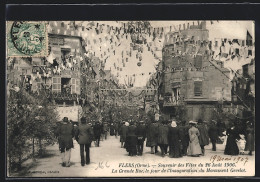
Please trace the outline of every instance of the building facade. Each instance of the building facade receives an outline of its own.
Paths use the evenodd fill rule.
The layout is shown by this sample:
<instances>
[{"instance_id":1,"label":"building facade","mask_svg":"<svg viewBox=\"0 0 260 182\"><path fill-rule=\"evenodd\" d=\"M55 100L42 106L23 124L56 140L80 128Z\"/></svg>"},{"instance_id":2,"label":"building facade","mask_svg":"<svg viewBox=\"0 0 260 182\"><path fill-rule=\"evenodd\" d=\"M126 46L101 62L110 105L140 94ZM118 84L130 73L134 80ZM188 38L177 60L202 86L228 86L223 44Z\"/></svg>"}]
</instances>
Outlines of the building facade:
<instances>
[{"instance_id":1,"label":"building facade","mask_svg":"<svg viewBox=\"0 0 260 182\"><path fill-rule=\"evenodd\" d=\"M229 107L231 100L231 83L229 79L230 70L224 68L222 63L212 59L212 52L210 48L210 43L208 40L208 31L205 26L205 22L203 22L197 26L191 26L186 29L175 32L170 32L166 34L163 52L162 68L161 77L162 81L160 87L159 93L160 109L165 116L169 119L175 117L181 117L182 120L196 120L201 119L209 121L214 118L214 111L215 107L219 102L224 103L225 107Z\"/></svg>"}]
</instances>

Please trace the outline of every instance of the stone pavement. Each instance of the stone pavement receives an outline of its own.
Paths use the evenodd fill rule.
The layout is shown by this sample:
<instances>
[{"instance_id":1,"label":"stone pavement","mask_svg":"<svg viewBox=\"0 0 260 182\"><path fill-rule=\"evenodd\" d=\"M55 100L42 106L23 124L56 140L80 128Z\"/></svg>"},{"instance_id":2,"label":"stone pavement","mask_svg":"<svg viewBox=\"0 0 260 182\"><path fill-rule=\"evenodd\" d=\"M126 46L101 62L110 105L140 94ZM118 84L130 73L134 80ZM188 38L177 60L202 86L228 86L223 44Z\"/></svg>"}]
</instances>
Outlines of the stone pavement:
<instances>
[{"instance_id":1,"label":"stone pavement","mask_svg":"<svg viewBox=\"0 0 260 182\"><path fill-rule=\"evenodd\" d=\"M211 151L211 144L206 147L206 156L194 157L185 156L181 158L169 158L168 155L161 157L160 152L155 155L150 153L150 148L144 146L144 152L143 156L138 156L130 157L124 148L120 147L119 137L115 139L115 136L109 136L108 139L100 142L100 147L95 147L93 142L90 151L91 164L81 167L79 146L74 139L74 148L71 153L71 167L62 167L60 155L57 144L48 147L48 156L37 160L35 165L25 173L23 177L91 177L132 176L181 176L185 175L181 171L162 174L159 169L163 169L167 163L168 167L168 170L176 169L181 169L181 166L177 167L169 166L174 164L178 165L180 163L185 165L183 168L191 170L191 176L205 176L205 173L199 174L195 172L191 169L199 170L198 165L200 163L212 163L212 157L216 156L220 157L215 159L214 163L218 164L217 159L221 160L226 158L229 163L234 163L238 169L241 167L247 168L254 169L254 156L243 155L235 156L230 156L224 155L224 145L220 144L217 145L217 151ZM232 172L234 173L226 173L231 175L236 176L241 173ZM206 175L216 175L216 173L209 173ZM248 160L245 165L246 156ZM223 160L221 165L225 165ZM197 163L197 166L192 165ZM245 161L241 161L242 158Z\"/></svg>"}]
</instances>

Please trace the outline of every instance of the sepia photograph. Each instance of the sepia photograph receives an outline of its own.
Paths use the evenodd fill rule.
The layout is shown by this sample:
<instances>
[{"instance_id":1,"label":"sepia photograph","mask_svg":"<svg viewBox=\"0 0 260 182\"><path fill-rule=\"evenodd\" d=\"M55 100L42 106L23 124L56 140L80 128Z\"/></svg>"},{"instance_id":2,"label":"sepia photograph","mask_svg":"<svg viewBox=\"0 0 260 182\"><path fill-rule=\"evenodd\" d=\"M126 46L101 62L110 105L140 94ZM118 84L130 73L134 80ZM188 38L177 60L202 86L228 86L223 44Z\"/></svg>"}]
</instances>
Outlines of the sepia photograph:
<instances>
[{"instance_id":1,"label":"sepia photograph","mask_svg":"<svg viewBox=\"0 0 260 182\"><path fill-rule=\"evenodd\" d=\"M246 20L213 20L147 21L143 20L129 21L6 21L6 165L7 177L13 178L92 177L197 177L255 176L255 21Z\"/></svg>"}]
</instances>

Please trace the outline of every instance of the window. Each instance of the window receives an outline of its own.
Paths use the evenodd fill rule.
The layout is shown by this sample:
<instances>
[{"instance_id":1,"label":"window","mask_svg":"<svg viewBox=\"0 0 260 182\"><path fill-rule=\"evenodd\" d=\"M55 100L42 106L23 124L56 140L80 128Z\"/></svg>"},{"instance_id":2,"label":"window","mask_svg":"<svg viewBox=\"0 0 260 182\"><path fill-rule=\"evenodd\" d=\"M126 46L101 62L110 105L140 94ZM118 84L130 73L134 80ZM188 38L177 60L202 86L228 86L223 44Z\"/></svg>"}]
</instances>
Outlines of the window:
<instances>
[{"instance_id":1,"label":"window","mask_svg":"<svg viewBox=\"0 0 260 182\"><path fill-rule=\"evenodd\" d=\"M73 93L80 94L80 80L78 79L72 78L71 81L71 91L72 95Z\"/></svg>"},{"instance_id":2,"label":"window","mask_svg":"<svg viewBox=\"0 0 260 182\"><path fill-rule=\"evenodd\" d=\"M61 53L63 57L64 57L70 54L71 53L71 49L67 48L61 48Z\"/></svg>"},{"instance_id":3,"label":"window","mask_svg":"<svg viewBox=\"0 0 260 182\"><path fill-rule=\"evenodd\" d=\"M80 80L78 79L76 79L76 93L79 94L80 94Z\"/></svg>"},{"instance_id":4,"label":"window","mask_svg":"<svg viewBox=\"0 0 260 182\"><path fill-rule=\"evenodd\" d=\"M235 52L238 56L239 54L239 49L237 48L236 47Z\"/></svg>"},{"instance_id":5,"label":"window","mask_svg":"<svg viewBox=\"0 0 260 182\"><path fill-rule=\"evenodd\" d=\"M245 42L246 41L242 40L242 46L245 46Z\"/></svg>"},{"instance_id":6,"label":"window","mask_svg":"<svg viewBox=\"0 0 260 182\"><path fill-rule=\"evenodd\" d=\"M202 81L194 81L194 96L202 96Z\"/></svg>"},{"instance_id":7,"label":"window","mask_svg":"<svg viewBox=\"0 0 260 182\"><path fill-rule=\"evenodd\" d=\"M218 41L215 41L215 47L219 46L218 45Z\"/></svg>"},{"instance_id":8,"label":"window","mask_svg":"<svg viewBox=\"0 0 260 182\"><path fill-rule=\"evenodd\" d=\"M64 27L64 22L62 22L61 25L61 27Z\"/></svg>"},{"instance_id":9,"label":"window","mask_svg":"<svg viewBox=\"0 0 260 182\"><path fill-rule=\"evenodd\" d=\"M61 92L61 78L59 77L53 77L52 80L52 91L55 92Z\"/></svg>"},{"instance_id":10,"label":"window","mask_svg":"<svg viewBox=\"0 0 260 182\"><path fill-rule=\"evenodd\" d=\"M32 90L35 91L40 90L42 87L42 80L38 78L36 78L35 81L32 82Z\"/></svg>"},{"instance_id":11,"label":"window","mask_svg":"<svg viewBox=\"0 0 260 182\"><path fill-rule=\"evenodd\" d=\"M248 50L248 56L250 56L251 55L252 57L252 50Z\"/></svg>"},{"instance_id":12,"label":"window","mask_svg":"<svg viewBox=\"0 0 260 182\"><path fill-rule=\"evenodd\" d=\"M202 66L202 56L198 55L197 55L194 60L194 66L197 68L201 68Z\"/></svg>"},{"instance_id":13,"label":"window","mask_svg":"<svg viewBox=\"0 0 260 182\"><path fill-rule=\"evenodd\" d=\"M42 82L40 78L38 81L37 79L37 88L38 90L42 89Z\"/></svg>"},{"instance_id":14,"label":"window","mask_svg":"<svg viewBox=\"0 0 260 182\"><path fill-rule=\"evenodd\" d=\"M252 40L246 40L246 45L248 46L252 46Z\"/></svg>"},{"instance_id":15,"label":"window","mask_svg":"<svg viewBox=\"0 0 260 182\"><path fill-rule=\"evenodd\" d=\"M72 78L71 81L71 92L72 94L75 93L75 92L76 88L75 90L76 86L76 83L75 78Z\"/></svg>"}]
</instances>

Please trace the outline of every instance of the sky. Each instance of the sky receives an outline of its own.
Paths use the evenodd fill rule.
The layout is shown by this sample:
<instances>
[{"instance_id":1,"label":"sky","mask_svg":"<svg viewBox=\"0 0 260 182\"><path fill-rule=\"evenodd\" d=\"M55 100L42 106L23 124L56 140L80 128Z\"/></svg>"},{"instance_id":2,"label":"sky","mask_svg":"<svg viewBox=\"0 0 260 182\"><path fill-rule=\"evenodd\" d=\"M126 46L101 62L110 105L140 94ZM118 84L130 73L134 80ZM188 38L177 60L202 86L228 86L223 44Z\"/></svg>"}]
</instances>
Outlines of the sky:
<instances>
[{"instance_id":1,"label":"sky","mask_svg":"<svg viewBox=\"0 0 260 182\"><path fill-rule=\"evenodd\" d=\"M104 24L102 33L97 34L94 28L83 32L82 33L83 38L85 38L87 45L88 43L87 49L91 52L95 52L95 56L99 57L101 60L106 58L105 70L110 70L119 79L119 83L124 84L129 82L127 81L132 79L132 83L135 79L134 86L137 87L141 87L145 86L150 77L151 73L155 73L155 66L161 61L163 44L164 40L164 36L161 38L157 38L152 42L152 36L150 37L146 34L147 42L151 44L151 47L158 57L156 59L150 50L149 52L146 45L142 44L143 49L143 53L141 53L142 58L141 62L142 64L141 66L137 66L139 59L136 58L137 51L132 50L132 56L127 55L127 52L130 52L131 46L131 40L129 34L127 38L125 35L120 34L120 40L117 39L112 32L108 33L107 29L107 25L117 27L122 27L122 24L127 22L107 21L93 21L95 27L98 22L99 25ZM206 21L206 27L209 31L209 40L213 40L216 38L245 39L246 33L248 30L253 37L254 40L254 23L251 21ZM194 24L197 25L198 21L194 21L150 21L150 23L153 28L164 27L164 33L171 31L177 30L180 25L182 29L184 23L187 28L187 22L190 25ZM89 22L81 22L81 24L88 28ZM114 36L113 43L110 42L110 38ZM94 38L97 41L94 44ZM114 56L113 50L115 50L115 54ZM128 62L126 62L126 58L128 58ZM123 51L123 57L121 56ZM104 38L107 37L107 40ZM107 50L110 49L110 52ZM103 53L106 52L106 55ZM88 44L89 40L90 44Z\"/></svg>"}]
</instances>

